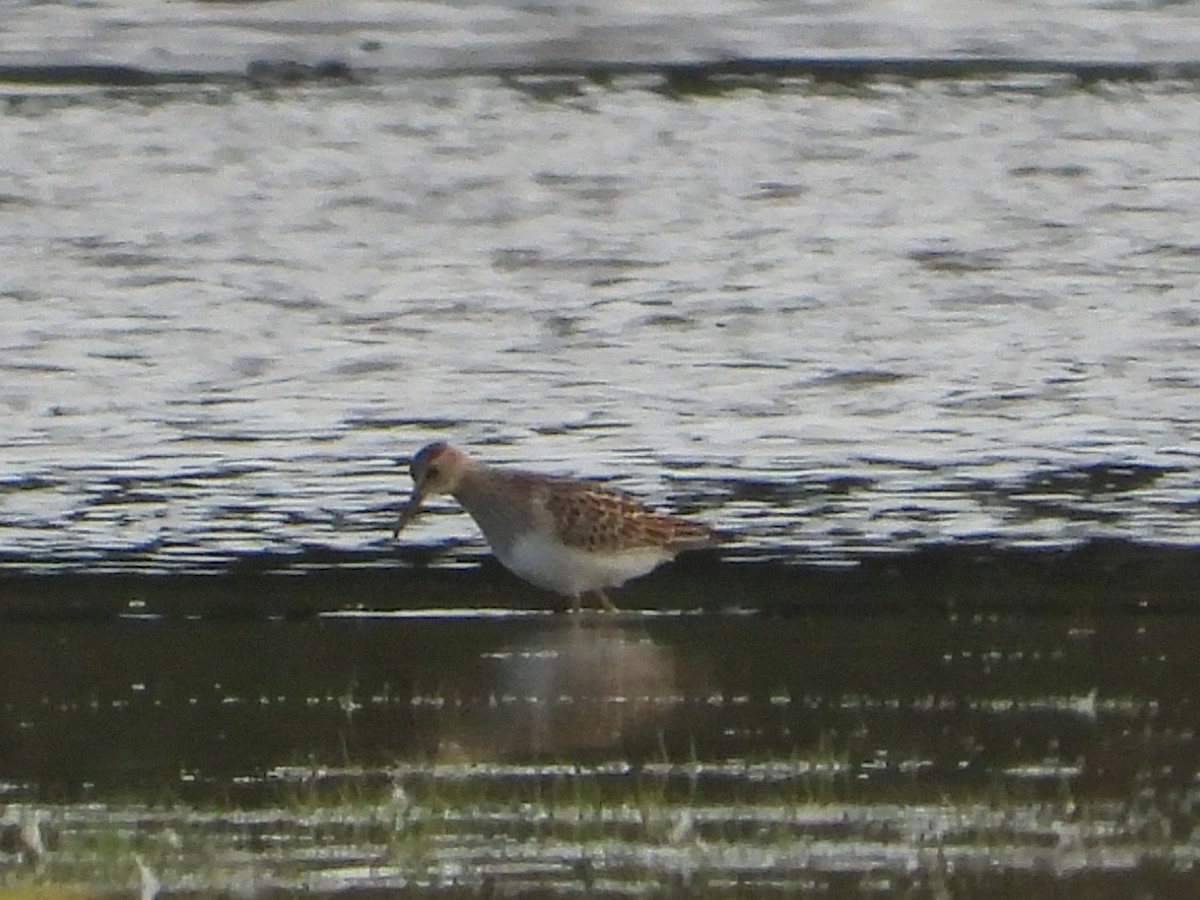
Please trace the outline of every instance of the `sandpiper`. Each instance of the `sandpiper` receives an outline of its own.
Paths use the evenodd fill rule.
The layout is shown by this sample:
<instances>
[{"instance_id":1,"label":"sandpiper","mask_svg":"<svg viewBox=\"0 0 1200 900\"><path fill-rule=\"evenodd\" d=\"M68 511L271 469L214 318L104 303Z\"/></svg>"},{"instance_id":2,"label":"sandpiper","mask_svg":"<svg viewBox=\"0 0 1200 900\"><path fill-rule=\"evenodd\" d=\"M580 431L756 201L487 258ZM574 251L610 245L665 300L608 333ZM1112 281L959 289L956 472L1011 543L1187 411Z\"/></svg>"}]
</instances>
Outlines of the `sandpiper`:
<instances>
[{"instance_id":1,"label":"sandpiper","mask_svg":"<svg viewBox=\"0 0 1200 900\"><path fill-rule=\"evenodd\" d=\"M450 493L474 519L499 560L512 572L533 584L572 598L572 612L580 611L583 594L596 593L604 610L617 611L604 590L645 574L682 551L712 547L720 541L717 533L706 525L655 512L630 495L598 483L490 466L474 460L446 442L435 442L421 449L411 460L414 493L399 515L393 537L416 515L428 494Z\"/></svg>"}]
</instances>

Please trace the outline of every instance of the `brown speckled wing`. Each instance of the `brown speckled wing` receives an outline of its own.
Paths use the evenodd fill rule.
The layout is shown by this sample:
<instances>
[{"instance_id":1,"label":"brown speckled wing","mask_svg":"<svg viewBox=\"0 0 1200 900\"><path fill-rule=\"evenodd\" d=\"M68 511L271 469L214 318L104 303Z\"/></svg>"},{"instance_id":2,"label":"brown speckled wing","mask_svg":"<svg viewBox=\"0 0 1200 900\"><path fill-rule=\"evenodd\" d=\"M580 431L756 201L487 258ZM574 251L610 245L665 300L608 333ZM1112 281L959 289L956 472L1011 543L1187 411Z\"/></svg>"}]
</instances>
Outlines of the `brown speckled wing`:
<instances>
[{"instance_id":1,"label":"brown speckled wing","mask_svg":"<svg viewBox=\"0 0 1200 900\"><path fill-rule=\"evenodd\" d=\"M671 552L706 547L716 542L716 536L708 526L655 512L628 494L586 482L557 480L547 483L543 501L563 542L568 546L594 552L617 552L642 548L659 548Z\"/></svg>"}]
</instances>

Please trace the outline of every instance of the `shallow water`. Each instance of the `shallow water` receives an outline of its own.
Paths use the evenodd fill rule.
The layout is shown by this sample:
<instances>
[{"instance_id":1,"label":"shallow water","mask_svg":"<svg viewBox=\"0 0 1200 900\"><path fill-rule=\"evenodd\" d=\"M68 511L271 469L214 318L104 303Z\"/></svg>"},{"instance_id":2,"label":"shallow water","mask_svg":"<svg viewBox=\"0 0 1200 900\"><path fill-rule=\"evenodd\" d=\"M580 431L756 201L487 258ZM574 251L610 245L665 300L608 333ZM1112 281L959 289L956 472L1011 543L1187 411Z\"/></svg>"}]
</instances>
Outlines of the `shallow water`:
<instances>
[{"instance_id":1,"label":"shallow water","mask_svg":"<svg viewBox=\"0 0 1200 900\"><path fill-rule=\"evenodd\" d=\"M115 622L96 626L13 626L0 635L5 664L25 677L0 686L7 856L0 877L19 884L34 870L20 827L46 843L41 876L62 884L83 877L96 888L137 885L139 857L165 891L378 890L401 888L452 896L481 890L635 894L670 889L725 896L831 890L849 896L951 887L999 893L1021 883L1037 895L1091 897L1101 876L1176 898L1195 891L1196 636L1192 618L1146 615L821 615L781 620L750 616L594 616L581 622L535 615L482 618L431 614L325 618L304 624Z\"/></svg>"},{"instance_id":2,"label":"shallow water","mask_svg":"<svg viewBox=\"0 0 1200 900\"><path fill-rule=\"evenodd\" d=\"M1200 20L1192 4L704 6L683 20L645 7L355 4L119 4L12 4L0 39L0 449L0 898L43 886L91 893L718 896L1192 898L1197 894L1196 615L1198 348L1194 69L1141 65L1194 60ZM605 478L737 535L720 553L688 557L621 591L622 615L571 620L499 568L453 503L437 503L395 544L388 538L411 452L431 439L451 439L490 461ZM844 66L812 75L760 59L799 56ZM998 58L948 79L946 63ZM1115 61L1106 79L1076 62Z\"/></svg>"},{"instance_id":3,"label":"shallow water","mask_svg":"<svg viewBox=\"0 0 1200 900\"><path fill-rule=\"evenodd\" d=\"M396 462L432 438L451 438L490 460L603 477L740 533L747 549L817 559L966 539L1013 545L1063 546L1099 536L1188 545L1196 540L1196 270L1188 237L1196 198L1192 85L1164 84L1081 90L1055 83L881 84L848 91L798 84L681 102L636 84L589 88L550 102L487 78L286 91L23 92L7 113L3 306L3 555L19 568L89 565L106 557L168 572L220 568L239 553L385 550L390 515L408 487ZM405 540L438 546L473 533L465 519L431 514Z\"/></svg>"},{"instance_id":4,"label":"shallow water","mask_svg":"<svg viewBox=\"0 0 1200 900\"><path fill-rule=\"evenodd\" d=\"M316 0L264 4L192 3L149 5L123 0L97 0L87 5L16 1L6 9L6 28L0 32L0 59L13 64L128 64L156 71L209 72L241 71L251 59L292 59L308 64L331 59L393 75L418 71L612 60L642 62L790 56L805 52L822 56L975 57L985 56L1080 60L1187 61L1193 59L1200 23L1195 7L1182 3L1114 3L1102 0L1065 4L1020 0L1004 4L914 3L859 4L831 1L801 5L769 1L750 5L713 0L688 9L686 16L638 3L477 3L398 4L382 0L351 0L334 7Z\"/></svg>"}]
</instances>

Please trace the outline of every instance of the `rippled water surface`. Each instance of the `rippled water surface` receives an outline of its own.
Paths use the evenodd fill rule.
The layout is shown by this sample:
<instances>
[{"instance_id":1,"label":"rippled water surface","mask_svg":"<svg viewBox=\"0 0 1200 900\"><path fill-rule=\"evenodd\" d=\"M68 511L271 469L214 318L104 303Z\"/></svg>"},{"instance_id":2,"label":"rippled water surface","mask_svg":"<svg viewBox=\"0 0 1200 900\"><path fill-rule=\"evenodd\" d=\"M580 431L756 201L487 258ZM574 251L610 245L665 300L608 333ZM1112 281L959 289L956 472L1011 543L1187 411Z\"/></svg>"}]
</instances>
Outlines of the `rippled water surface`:
<instances>
[{"instance_id":1,"label":"rippled water surface","mask_svg":"<svg viewBox=\"0 0 1200 900\"><path fill-rule=\"evenodd\" d=\"M464 78L278 92L33 90L11 93L3 135L3 308L3 552L21 565L75 563L119 551L169 571L247 551L384 550L389 513L408 486L395 462L432 438L451 438L490 460L604 477L744 534L747 547L818 555L964 538L1062 544L1100 535L1188 544L1196 539L1197 322L1195 93L1191 85L1073 87L1050 80L1014 83L875 84L852 90L797 83L707 97L672 98L635 82L599 87L578 79L546 96L523 84ZM433 515L410 539L438 543L470 531L464 519Z\"/></svg>"},{"instance_id":2,"label":"rippled water surface","mask_svg":"<svg viewBox=\"0 0 1200 900\"><path fill-rule=\"evenodd\" d=\"M55 896L685 896L1193 898L1197 895L1197 623L1200 154L1195 69L1200 23L1195 4L705 4L684 18L641 4L8 3L0 30L0 695L0 900ZM453 502L440 502L392 542L409 454L440 438L492 462L603 478L733 534L718 552L691 555L622 590L619 616L564 617L552 599L503 572Z\"/></svg>"},{"instance_id":3,"label":"rippled water surface","mask_svg":"<svg viewBox=\"0 0 1200 900\"><path fill-rule=\"evenodd\" d=\"M99 0L86 4L17 0L6 6L5 27L0 33L0 56L5 63L124 63L162 71L227 71L244 67L251 59L339 60L388 72L553 62L710 60L737 56L852 55L941 56L1008 56L1079 60L1185 61L1194 58L1200 18L1191 3L1114 3L1107 0L1050 3L1039 0L966 4L936 0L879 3L826 2L799 4L776 0L747 4L711 0L689 6L686 16L648 4L575 1L570 3L396 3L385 0L350 0L335 6L316 0L258 3L187 2L160 4Z\"/></svg>"}]
</instances>

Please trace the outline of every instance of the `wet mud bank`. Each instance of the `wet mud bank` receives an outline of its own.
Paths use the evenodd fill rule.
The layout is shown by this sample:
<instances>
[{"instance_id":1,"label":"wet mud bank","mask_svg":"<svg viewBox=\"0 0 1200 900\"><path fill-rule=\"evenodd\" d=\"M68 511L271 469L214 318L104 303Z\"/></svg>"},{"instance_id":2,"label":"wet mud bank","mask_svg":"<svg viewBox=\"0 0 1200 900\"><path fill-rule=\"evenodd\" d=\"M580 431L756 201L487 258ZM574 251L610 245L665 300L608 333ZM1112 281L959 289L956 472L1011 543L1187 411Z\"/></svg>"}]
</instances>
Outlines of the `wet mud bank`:
<instances>
[{"instance_id":1,"label":"wet mud bank","mask_svg":"<svg viewBox=\"0 0 1200 900\"><path fill-rule=\"evenodd\" d=\"M958 544L812 563L748 556L729 562L716 553L693 554L621 589L618 604L629 611L750 611L781 615L818 612L849 613L904 610L1093 611L1194 612L1200 580L1200 549L1103 540L1068 548L1034 549ZM506 572L492 557L448 557L425 547L388 552L341 553L323 550L305 554L251 554L227 560L201 573L156 573L151 560L113 559L46 573L48 562L9 559L0 571L0 620L102 619L127 615L174 618L299 618L333 612L462 609L556 611L565 608L561 599L531 587Z\"/></svg>"},{"instance_id":2,"label":"wet mud bank","mask_svg":"<svg viewBox=\"0 0 1200 900\"><path fill-rule=\"evenodd\" d=\"M577 78L591 83L608 84L618 78L654 76L671 93L704 94L727 87L774 86L773 79L801 79L852 84L879 79L937 80L980 79L1019 76L1066 76L1088 86L1100 81L1139 82L1200 79L1200 66L1190 60L1061 59L1022 57L962 57L848 56L805 56L739 57L711 60L659 60L637 61L591 59L491 65L466 65L420 68L400 64L362 65L333 57L314 62L284 57L252 59L242 71L212 67L184 70L79 62L52 64L0 62L0 84L31 85L130 87L209 84L259 88L314 83L384 82L408 78L449 78L488 76L506 79Z\"/></svg>"},{"instance_id":3,"label":"wet mud bank","mask_svg":"<svg viewBox=\"0 0 1200 900\"><path fill-rule=\"evenodd\" d=\"M1197 554L1191 549L1100 543L1055 552L942 547L827 566L695 557L627 587L622 614L565 615L487 558L447 568L445 557L247 558L218 574L8 573L1 584L0 661L0 887L86 884L98 892L226 893L335 895L403 890L407 896L943 896L1114 897L1138 891L1181 900L1196 892L1197 646L1200 617L1192 613Z\"/></svg>"}]
</instances>

